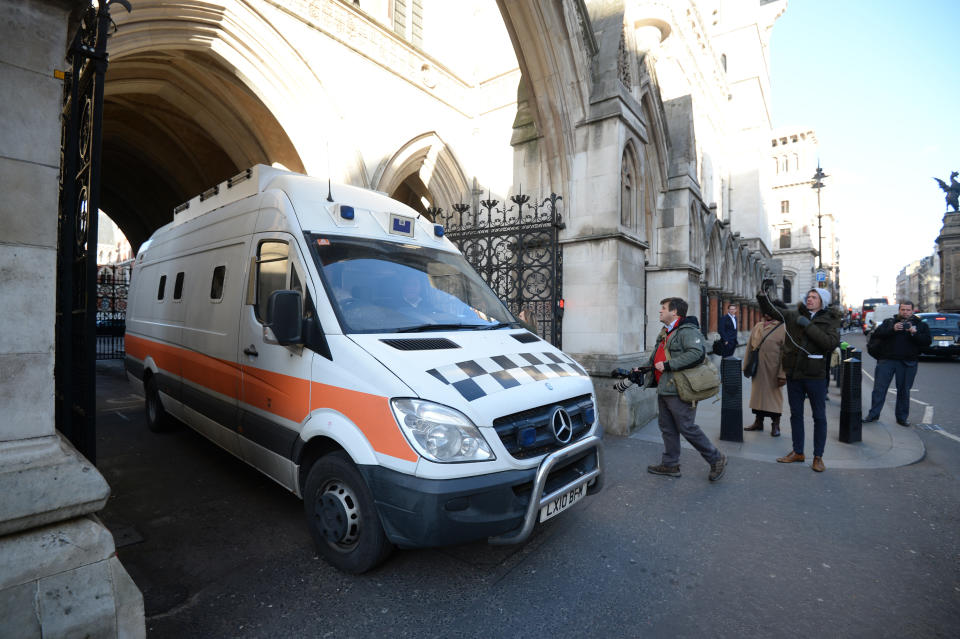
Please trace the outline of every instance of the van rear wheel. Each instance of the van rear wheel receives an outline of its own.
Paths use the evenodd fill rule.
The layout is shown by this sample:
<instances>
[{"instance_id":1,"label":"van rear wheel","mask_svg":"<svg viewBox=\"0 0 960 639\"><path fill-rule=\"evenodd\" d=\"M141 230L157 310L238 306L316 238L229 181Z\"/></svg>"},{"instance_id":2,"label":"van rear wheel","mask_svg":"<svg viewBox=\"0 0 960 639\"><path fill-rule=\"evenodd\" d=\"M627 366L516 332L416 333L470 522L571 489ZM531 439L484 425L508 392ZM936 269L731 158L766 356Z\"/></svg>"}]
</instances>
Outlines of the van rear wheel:
<instances>
[{"instance_id":1,"label":"van rear wheel","mask_svg":"<svg viewBox=\"0 0 960 639\"><path fill-rule=\"evenodd\" d=\"M159 393L158 383L155 375L151 375L147 380L145 384L145 403L147 423L149 429L154 432L161 432L169 429L170 419L163 406Z\"/></svg>"},{"instance_id":2,"label":"van rear wheel","mask_svg":"<svg viewBox=\"0 0 960 639\"><path fill-rule=\"evenodd\" d=\"M327 455L318 460L309 471L304 492L304 505L308 526L319 553L328 563L345 572L359 574L372 569L388 557L392 550L392 545L387 538L376 510L371 492L356 467L344 452L335 452Z\"/></svg>"}]
</instances>

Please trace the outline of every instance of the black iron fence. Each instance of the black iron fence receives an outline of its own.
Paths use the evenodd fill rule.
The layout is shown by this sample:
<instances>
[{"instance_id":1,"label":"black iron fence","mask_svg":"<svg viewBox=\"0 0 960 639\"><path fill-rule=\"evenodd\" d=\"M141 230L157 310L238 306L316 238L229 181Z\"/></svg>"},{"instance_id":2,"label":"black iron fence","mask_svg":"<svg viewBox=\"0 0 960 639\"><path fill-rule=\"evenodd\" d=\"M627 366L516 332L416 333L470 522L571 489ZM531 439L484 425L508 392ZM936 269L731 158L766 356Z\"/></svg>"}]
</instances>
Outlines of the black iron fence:
<instances>
[{"instance_id":1,"label":"black iron fence","mask_svg":"<svg viewBox=\"0 0 960 639\"><path fill-rule=\"evenodd\" d=\"M562 197L554 194L540 201L531 201L529 195L520 194L509 197L501 206L499 200L482 199L479 211L472 211L469 204L455 204L450 212L432 208L429 212L437 222L443 224L447 235L461 250L469 262L513 313L528 323L541 337L557 346L561 346L563 304L562 291L562 250L559 244L559 232L564 226L559 208Z\"/></svg>"}]
</instances>

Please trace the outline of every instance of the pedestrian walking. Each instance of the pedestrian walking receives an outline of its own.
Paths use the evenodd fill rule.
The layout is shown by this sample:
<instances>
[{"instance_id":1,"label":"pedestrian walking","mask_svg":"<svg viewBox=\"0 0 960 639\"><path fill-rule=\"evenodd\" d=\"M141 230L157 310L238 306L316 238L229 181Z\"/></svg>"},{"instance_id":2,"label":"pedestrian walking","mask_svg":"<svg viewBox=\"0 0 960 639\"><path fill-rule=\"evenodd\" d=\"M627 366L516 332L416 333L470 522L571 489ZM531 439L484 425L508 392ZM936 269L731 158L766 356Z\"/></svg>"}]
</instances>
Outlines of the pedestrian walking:
<instances>
[{"instance_id":1,"label":"pedestrian walking","mask_svg":"<svg viewBox=\"0 0 960 639\"><path fill-rule=\"evenodd\" d=\"M804 401L809 398L814 425L814 457L811 467L814 471L823 472L825 468L822 458L825 446L827 427L825 410L827 389L826 369L830 354L839 344L840 312L828 307L832 296L827 289L816 288L808 291L804 302L799 303L796 309L779 309L773 306L765 293L759 291L757 298L762 312L782 319L785 324L785 339L782 350L781 363L785 373L792 435L792 450L786 456L776 459L782 463L805 462L804 447Z\"/></svg>"},{"instance_id":2,"label":"pedestrian walking","mask_svg":"<svg viewBox=\"0 0 960 639\"><path fill-rule=\"evenodd\" d=\"M926 324L913 318L914 306L910 300L904 300L899 305L898 314L883 321L875 330L868 345L868 352L877 359L870 411L863 422L873 422L879 419L890 383L896 379L896 394L895 417L898 424L906 427L910 425L909 420L910 391L917 372L920 351L931 344L932 337Z\"/></svg>"},{"instance_id":3,"label":"pedestrian walking","mask_svg":"<svg viewBox=\"0 0 960 639\"><path fill-rule=\"evenodd\" d=\"M771 436L776 437L780 436L780 423L783 401L783 387L786 383L786 377L782 366L781 351L785 338L785 327L783 321L763 312L761 322L757 323L752 329L746 345L747 354L742 364L745 371L752 365L751 358L757 357L756 371L751 380L750 407L755 416L754 422L743 429L746 431L764 431L763 420L769 417L771 421Z\"/></svg>"},{"instance_id":4,"label":"pedestrian walking","mask_svg":"<svg viewBox=\"0 0 960 639\"><path fill-rule=\"evenodd\" d=\"M719 324L718 331L721 342L721 346L719 355L724 358L729 357L733 355L738 344L737 305L729 303L727 313L721 319Z\"/></svg>"},{"instance_id":5,"label":"pedestrian walking","mask_svg":"<svg viewBox=\"0 0 960 639\"><path fill-rule=\"evenodd\" d=\"M647 382L647 387L656 387L658 396L658 422L665 448L660 464L648 466L648 473L677 477L681 477L679 461L681 451L680 436L684 437L710 465L709 481L719 480L724 474L727 459L694 422L696 415L696 402L687 402L680 399L673 372L700 366L707 354L697 318L686 316L688 305L682 298L672 297L661 301L659 319L664 325L657 338L656 346L647 365L654 368Z\"/></svg>"}]
</instances>

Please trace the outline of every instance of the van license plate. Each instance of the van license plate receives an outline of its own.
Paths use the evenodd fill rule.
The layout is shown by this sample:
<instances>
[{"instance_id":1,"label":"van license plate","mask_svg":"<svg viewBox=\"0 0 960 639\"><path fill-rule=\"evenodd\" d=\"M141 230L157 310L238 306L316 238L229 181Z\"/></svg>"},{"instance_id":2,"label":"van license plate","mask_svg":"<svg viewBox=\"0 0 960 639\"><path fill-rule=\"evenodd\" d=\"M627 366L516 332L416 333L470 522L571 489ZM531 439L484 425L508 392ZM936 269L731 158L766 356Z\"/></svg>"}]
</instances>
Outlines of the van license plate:
<instances>
[{"instance_id":1,"label":"van license plate","mask_svg":"<svg viewBox=\"0 0 960 639\"><path fill-rule=\"evenodd\" d=\"M553 499L540 509L540 522L544 522L562 512L583 498L587 492L587 482L584 482L570 489Z\"/></svg>"}]
</instances>

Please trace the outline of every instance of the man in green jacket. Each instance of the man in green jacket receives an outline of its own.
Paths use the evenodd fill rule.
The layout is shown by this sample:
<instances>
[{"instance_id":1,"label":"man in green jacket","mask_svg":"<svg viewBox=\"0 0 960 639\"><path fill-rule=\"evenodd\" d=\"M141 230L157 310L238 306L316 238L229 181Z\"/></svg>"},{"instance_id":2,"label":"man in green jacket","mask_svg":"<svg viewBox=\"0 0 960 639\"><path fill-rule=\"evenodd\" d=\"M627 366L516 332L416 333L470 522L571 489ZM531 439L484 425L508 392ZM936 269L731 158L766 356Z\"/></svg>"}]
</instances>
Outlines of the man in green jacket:
<instances>
[{"instance_id":1,"label":"man in green jacket","mask_svg":"<svg viewBox=\"0 0 960 639\"><path fill-rule=\"evenodd\" d=\"M804 400L809 397L814 423L814 458L811 468L819 473L826 469L822 460L825 445L827 429L825 407L828 381L826 374L831 355L840 343L839 329L841 322L841 315L836 309L827 308L832 297L827 289L815 288L808 292L804 302L799 304L795 310L777 308L771 304L763 290L756 295L762 312L784 321L786 332L781 358L783 369L785 373L789 406L793 450L787 455L776 460L782 463L804 462Z\"/></svg>"},{"instance_id":2,"label":"man in green jacket","mask_svg":"<svg viewBox=\"0 0 960 639\"><path fill-rule=\"evenodd\" d=\"M694 422L696 411L696 402L690 403L680 399L674 379L674 371L696 367L703 361L706 355L703 337L696 317L685 317L689 305L682 298L671 297L661 301L659 317L664 326L657 339L656 347L647 365L654 367L646 386L658 388L658 422L665 448L660 464L648 466L649 473L676 477L680 476L679 458L681 453L680 434L692 445L710 465L709 481L719 480L724 473L727 459Z\"/></svg>"}]
</instances>

